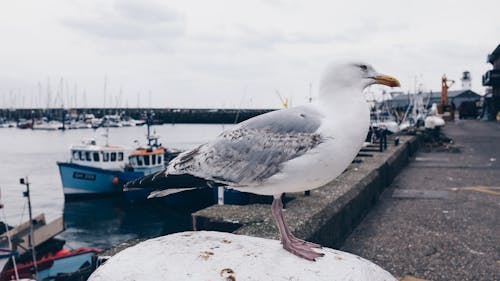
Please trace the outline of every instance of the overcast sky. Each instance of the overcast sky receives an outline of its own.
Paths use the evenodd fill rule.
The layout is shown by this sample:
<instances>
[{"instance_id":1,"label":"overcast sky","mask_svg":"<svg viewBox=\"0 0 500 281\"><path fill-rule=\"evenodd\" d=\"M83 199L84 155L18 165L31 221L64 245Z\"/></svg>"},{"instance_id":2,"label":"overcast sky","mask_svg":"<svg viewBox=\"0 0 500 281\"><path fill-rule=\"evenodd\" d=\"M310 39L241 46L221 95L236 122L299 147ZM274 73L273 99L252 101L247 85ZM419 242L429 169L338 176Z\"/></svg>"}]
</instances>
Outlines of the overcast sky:
<instances>
[{"instance_id":1,"label":"overcast sky","mask_svg":"<svg viewBox=\"0 0 500 281\"><path fill-rule=\"evenodd\" d=\"M459 89L461 73L465 70L471 71L473 90L482 94L481 75L492 67L486 63L486 57L500 42L499 1L425 1L295 1L291 0L247 1L203 1L185 0L179 1L83 0L37 1L3 1L0 5L0 106L47 106L48 91L53 103L69 106L149 106L151 102L154 107L253 107L276 108L281 106L276 92L290 99L294 106L308 102L310 83L315 97L321 71L332 60L349 58L370 63L379 71L397 77L401 82L403 91L413 90L416 86L426 90L440 90L440 78L445 73L457 82L452 89Z\"/></svg>"}]
</instances>

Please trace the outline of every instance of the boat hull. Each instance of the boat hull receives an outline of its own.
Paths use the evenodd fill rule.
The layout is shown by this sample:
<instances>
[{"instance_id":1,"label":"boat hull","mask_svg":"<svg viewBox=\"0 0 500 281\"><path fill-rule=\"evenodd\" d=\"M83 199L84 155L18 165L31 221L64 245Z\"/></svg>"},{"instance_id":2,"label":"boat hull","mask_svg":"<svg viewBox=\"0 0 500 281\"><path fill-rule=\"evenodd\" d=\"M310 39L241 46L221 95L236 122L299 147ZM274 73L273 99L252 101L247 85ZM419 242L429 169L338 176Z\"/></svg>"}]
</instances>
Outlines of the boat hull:
<instances>
[{"instance_id":1,"label":"boat hull","mask_svg":"<svg viewBox=\"0 0 500 281\"><path fill-rule=\"evenodd\" d=\"M36 262L38 271L37 280L63 280L63 276L64 277L72 275L73 279L64 279L65 280L86 280L92 271L92 263L93 257L101 250L93 248L83 248L85 247L74 250L62 250L56 253L41 257ZM31 260L25 263L18 263L17 268L18 274L20 278L32 278L34 270L33 262ZM9 264L9 268L5 269L0 273L0 281L4 281L11 280L11 276L14 276L14 270ZM82 272L85 268L87 272L86 272ZM85 276L80 273L83 273L87 276Z\"/></svg>"},{"instance_id":2,"label":"boat hull","mask_svg":"<svg viewBox=\"0 0 500 281\"><path fill-rule=\"evenodd\" d=\"M100 169L100 168L84 166L72 163L57 162L59 169L63 187L63 191L66 198L73 198L109 194L121 194L124 182L120 180L120 174L124 172L117 171Z\"/></svg>"}]
</instances>

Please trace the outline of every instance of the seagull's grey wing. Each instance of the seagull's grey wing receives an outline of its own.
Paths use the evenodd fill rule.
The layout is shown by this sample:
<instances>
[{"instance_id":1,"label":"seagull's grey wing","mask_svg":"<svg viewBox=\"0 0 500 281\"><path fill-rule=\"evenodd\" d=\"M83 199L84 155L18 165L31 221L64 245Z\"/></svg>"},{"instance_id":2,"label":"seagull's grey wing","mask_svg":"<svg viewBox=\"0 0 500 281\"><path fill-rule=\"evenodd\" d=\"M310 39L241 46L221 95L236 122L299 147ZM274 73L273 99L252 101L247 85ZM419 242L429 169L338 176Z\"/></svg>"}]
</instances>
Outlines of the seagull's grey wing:
<instances>
[{"instance_id":1,"label":"seagull's grey wing","mask_svg":"<svg viewBox=\"0 0 500 281\"><path fill-rule=\"evenodd\" d=\"M321 124L320 115L307 107L299 107L291 109L276 111L255 117L239 124L234 128L223 133L214 141L181 154L170 163L166 174L190 174L204 179L235 186L244 186L257 184L279 172L284 162L302 155L324 141L323 137L316 132Z\"/></svg>"},{"instance_id":2,"label":"seagull's grey wing","mask_svg":"<svg viewBox=\"0 0 500 281\"><path fill-rule=\"evenodd\" d=\"M287 133L291 134L302 133L314 133L320 127L322 115L308 106L299 106L294 108L278 110L257 116L241 123L234 129L242 128L260 130L271 130L276 133L286 134Z\"/></svg>"}]
</instances>

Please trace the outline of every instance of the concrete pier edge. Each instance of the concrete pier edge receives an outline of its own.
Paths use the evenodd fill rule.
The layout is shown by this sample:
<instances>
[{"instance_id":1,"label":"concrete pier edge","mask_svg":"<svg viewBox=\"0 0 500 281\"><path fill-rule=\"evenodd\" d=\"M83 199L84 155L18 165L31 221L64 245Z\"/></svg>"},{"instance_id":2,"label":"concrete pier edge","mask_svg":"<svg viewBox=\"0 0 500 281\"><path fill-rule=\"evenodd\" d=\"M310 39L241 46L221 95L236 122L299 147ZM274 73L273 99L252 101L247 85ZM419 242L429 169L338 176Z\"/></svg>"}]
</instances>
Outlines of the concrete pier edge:
<instances>
[{"instance_id":1,"label":"concrete pier edge","mask_svg":"<svg viewBox=\"0 0 500 281\"><path fill-rule=\"evenodd\" d=\"M365 216L376 202L383 189L391 184L395 177L408 162L410 156L414 154L418 148L420 141L418 136L400 136L400 142L398 146L390 145L385 152L369 152L370 157L361 157L361 162L356 161L350 165L346 171L335 180L324 186L311 191L310 196L305 196L301 194L286 194L293 199L286 204L285 217L293 233L301 238L318 243L328 247L340 247L346 238ZM205 230L229 232L265 238L278 239L278 232L270 213L270 205L263 204L241 205L214 205L196 212L192 214L194 230Z\"/></svg>"}]
</instances>

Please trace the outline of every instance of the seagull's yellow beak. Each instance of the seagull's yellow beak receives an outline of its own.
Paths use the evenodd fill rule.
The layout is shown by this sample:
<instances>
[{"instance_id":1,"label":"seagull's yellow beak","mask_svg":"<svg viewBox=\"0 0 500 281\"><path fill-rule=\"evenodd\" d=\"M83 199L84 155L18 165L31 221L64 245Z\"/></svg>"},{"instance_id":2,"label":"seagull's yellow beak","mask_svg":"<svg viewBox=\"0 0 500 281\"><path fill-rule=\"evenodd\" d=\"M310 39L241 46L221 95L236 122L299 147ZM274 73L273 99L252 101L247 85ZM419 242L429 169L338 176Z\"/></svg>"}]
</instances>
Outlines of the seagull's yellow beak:
<instances>
[{"instance_id":1,"label":"seagull's yellow beak","mask_svg":"<svg viewBox=\"0 0 500 281\"><path fill-rule=\"evenodd\" d=\"M400 86L400 82L395 78L391 76L387 75L380 74L372 78L375 80L374 84L380 84L385 85L391 87L398 87Z\"/></svg>"}]
</instances>

